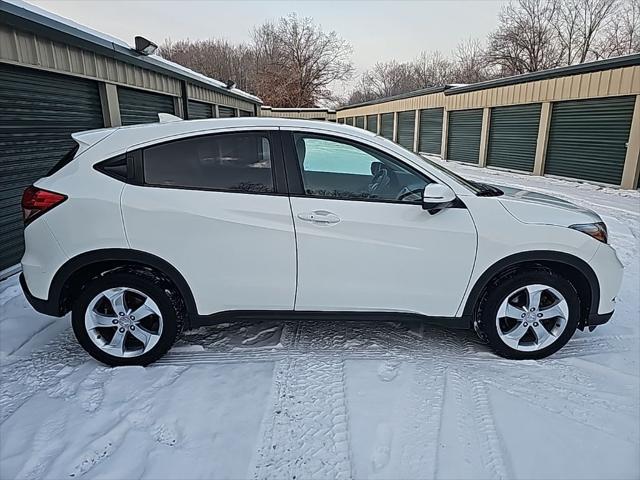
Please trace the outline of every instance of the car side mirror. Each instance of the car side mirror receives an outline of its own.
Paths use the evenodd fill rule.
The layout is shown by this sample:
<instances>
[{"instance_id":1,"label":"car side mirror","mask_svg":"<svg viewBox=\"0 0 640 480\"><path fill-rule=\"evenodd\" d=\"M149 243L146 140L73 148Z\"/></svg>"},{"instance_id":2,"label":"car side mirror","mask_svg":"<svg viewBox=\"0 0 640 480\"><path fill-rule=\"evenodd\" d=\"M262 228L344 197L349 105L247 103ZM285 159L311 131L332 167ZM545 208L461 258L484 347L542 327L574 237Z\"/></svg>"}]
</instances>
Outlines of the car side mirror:
<instances>
[{"instance_id":1,"label":"car side mirror","mask_svg":"<svg viewBox=\"0 0 640 480\"><path fill-rule=\"evenodd\" d=\"M451 188L446 185L435 183L430 183L425 186L423 193L422 204L422 208L432 214L434 214L452 205L457 198L455 193Z\"/></svg>"}]
</instances>

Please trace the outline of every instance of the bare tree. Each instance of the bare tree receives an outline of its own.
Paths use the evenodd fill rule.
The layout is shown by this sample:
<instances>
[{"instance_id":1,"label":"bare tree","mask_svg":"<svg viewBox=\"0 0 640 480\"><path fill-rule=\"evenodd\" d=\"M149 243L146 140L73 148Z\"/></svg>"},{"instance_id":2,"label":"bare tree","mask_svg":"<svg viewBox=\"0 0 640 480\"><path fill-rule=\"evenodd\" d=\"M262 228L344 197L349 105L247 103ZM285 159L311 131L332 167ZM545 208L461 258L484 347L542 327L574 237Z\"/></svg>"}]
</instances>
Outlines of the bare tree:
<instances>
[{"instance_id":1,"label":"bare tree","mask_svg":"<svg viewBox=\"0 0 640 480\"><path fill-rule=\"evenodd\" d=\"M640 0L629 0L621 5L617 12L604 28L604 32L600 37L598 44L594 46L595 56L599 58L605 58L636 53L640 52Z\"/></svg>"},{"instance_id":2,"label":"bare tree","mask_svg":"<svg viewBox=\"0 0 640 480\"><path fill-rule=\"evenodd\" d=\"M268 104L286 107L305 107L314 106L323 101L331 101L333 97L330 86L336 82L348 80L353 72L353 65L350 59L352 51L351 46L334 31L325 32L309 18L301 18L293 13L275 23L268 22L254 29L253 36L253 47L256 52L256 74L259 79L257 86L258 95Z\"/></svg>"},{"instance_id":3,"label":"bare tree","mask_svg":"<svg viewBox=\"0 0 640 480\"><path fill-rule=\"evenodd\" d=\"M618 0L578 0L576 6L579 13L580 27L578 30L578 54L577 63L585 63L593 53L592 48L602 30L613 17L617 14Z\"/></svg>"},{"instance_id":4,"label":"bare tree","mask_svg":"<svg viewBox=\"0 0 640 480\"><path fill-rule=\"evenodd\" d=\"M453 61L443 55L438 51L433 52L422 52L412 63L414 75L417 83L422 88L434 86L443 85L450 82L455 75L456 67Z\"/></svg>"},{"instance_id":5,"label":"bare tree","mask_svg":"<svg viewBox=\"0 0 640 480\"><path fill-rule=\"evenodd\" d=\"M491 71L487 55L480 41L476 39L468 39L459 44L454 52L455 62L455 73L451 72L449 82L455 81L457 83L475 83L490 79L493 75Z\"/></svg>"},{"instance_id":6,"label":"bare tree","mask_svg":"<svg viewBox=\"0 0 640 480\"><path fill-rule=\"evenodd\" d=\"M489 60L500 69L502 75L511 75L537 71L555 67L561 64L562 50L558 44L553 21L558 12L558 0L518 0L518 3L510 3L504 7L499 16L499 25L496 31L490 35L490 42L487 55Z\"/></svg>"},{"instance_id":7,"label":"bare tree","mask_svg":"<svg viewBox=\"0 0 640 480\"><path fill-rule=\"evenodd\" d=\"M192 42L187 39L174 42L168 39L159 48L160 55L167 59L185 66L205 75L224 81L231 80L235 82L239 88L255 93L254 71L251 67L254 62L254 53L248 45L244 44L233 45L222 39L216 39L200 40Z\"/></svg>"}]
</instances>

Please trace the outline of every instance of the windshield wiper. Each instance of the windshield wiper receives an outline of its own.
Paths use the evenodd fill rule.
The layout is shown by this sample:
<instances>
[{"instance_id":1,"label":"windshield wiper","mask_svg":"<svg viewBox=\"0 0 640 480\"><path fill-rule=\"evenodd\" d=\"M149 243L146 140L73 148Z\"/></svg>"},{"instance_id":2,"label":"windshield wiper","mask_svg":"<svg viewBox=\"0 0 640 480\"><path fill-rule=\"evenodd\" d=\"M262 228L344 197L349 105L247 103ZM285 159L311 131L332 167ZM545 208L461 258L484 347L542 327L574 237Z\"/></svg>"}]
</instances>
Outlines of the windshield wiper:
<instances>
[{"instance_id":1,"label":"windshield wiper","mask_svg":"<svg viewBox=\"0 0 640 480\"><path fill-rule=\"evenodd\" d=\"M491 185L486 184L477 182L474 182L479 190L476 194L477 196L490 197L496 196L500 196L504 194L504 192L498 188Z\"/></svg>"}]
</instances>

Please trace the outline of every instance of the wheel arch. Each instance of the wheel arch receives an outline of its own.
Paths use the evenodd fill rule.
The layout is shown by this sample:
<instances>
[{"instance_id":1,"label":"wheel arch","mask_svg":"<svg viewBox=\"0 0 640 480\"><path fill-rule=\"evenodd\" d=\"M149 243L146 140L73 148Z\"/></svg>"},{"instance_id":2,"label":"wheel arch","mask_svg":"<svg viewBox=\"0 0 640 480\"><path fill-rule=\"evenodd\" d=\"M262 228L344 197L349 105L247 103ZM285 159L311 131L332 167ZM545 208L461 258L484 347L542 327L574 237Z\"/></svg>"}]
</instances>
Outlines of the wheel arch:
<instances>
[{"instance_id":1,"label":"wheel arch","mask_svg":"<svg viewBox=\"0 0 640 480\"><path fill-rule=\"evenodd\" d=\"M67 313L83 282L95 276L110 270L130 266L150 269L162 275L173 284L182 297L189 316L197 314L197 309L192 291L184 277L176 268L158 256L137 250L113 248L115 249L103 249L86 252L71 258L60 267L54 276L49 291L48 301L56 304L60 315Z\"/></svg>"},{"instance_id":2,"label":"wheel arch","mask_svg":"<svg viewBox=\"0 0 640 480\"><path fill-rule=\"evenodd\" d=\"M583 260L573 255L561 252L551 251L531 251L513 254L498 261L486 269L474 284L464 306L463 315L474 318L476 308L486 289L493 280L516 269L540 266L552 269L571 281L581 298L581 313L579 327L584 328L591 312L597 312L600 298L600 288L597 276L588 264Z\"/></svg>"}]
</instances>

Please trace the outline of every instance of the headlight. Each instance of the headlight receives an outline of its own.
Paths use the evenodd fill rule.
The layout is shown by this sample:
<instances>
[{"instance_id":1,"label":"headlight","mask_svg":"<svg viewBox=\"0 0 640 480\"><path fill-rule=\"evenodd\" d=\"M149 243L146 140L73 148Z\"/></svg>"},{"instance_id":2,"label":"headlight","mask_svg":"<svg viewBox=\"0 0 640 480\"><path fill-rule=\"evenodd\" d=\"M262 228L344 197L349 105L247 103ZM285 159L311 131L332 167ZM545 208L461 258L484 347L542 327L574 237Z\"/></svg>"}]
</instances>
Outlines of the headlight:
<instances>
[{"instance_id":1,"label":"headlight","mask_svg":"<svg viewBox=\"0 0 640 480\"><path fill-rule=\"evenodd\" d=\"M583 224L579 224L571 225L569 228L582 232L604 243L608 243L608 235L607 228L604 222L596 222L598 223Z\"/></svg>"}]
</instances>

